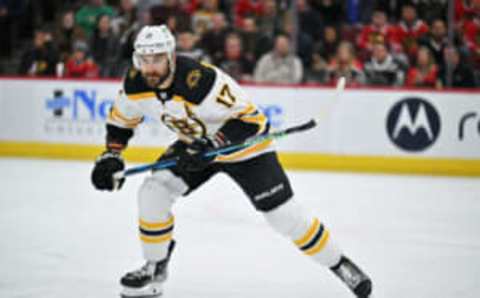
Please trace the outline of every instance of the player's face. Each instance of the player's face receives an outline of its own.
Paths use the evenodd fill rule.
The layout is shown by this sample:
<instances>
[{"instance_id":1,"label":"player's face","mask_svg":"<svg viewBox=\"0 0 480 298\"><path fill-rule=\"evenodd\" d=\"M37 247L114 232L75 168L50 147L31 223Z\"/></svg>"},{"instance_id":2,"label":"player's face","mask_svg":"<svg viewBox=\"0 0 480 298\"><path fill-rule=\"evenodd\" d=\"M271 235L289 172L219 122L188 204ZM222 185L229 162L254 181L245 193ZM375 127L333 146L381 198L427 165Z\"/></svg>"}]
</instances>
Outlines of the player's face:
<instances>
[{"instance_id":1,"label":"player's face","mask_svg":"<svg viewBox=\"0 0 480 298\"><path fill-rule=\"evenodd\" d=\"M139 55L138 57L139 65L140 63L141 72L147 83L151 88L156 87L165 80L169 73L169 64L167 54L149 54L147 55Z\"/></svg>"}]
</instances>

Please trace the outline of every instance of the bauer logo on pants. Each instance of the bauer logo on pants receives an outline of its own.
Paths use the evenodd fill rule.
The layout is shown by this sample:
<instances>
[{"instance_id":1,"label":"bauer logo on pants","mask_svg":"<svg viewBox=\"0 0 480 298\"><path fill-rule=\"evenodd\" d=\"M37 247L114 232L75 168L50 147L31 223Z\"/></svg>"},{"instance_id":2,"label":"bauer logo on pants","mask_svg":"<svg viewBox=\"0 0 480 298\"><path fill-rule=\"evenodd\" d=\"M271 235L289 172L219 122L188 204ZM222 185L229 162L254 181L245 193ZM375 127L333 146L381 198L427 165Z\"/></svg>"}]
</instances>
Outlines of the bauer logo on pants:
<instances>
[{"instance_id":1,"label":"bauer logo on pants","mask_svg":"<svg viewBox=\"0 0 480 298\"><path fill-rule=\"evenodd\" d=\"M440 134L441 124L440 115L433 105L427 101L423 99L415 97L412 97L403 99L395 104L389 111L387 119L387 132L390 139L395 145L404 150L413 152L422 151L434 144Z\"/></svg>"},{"instance_id":2,"label":"bauer logo on pants","mask_svg":"<svg viewBox=\"0 0 480 298\"><path fill-rule=\"evenodd\" d=\"M281 191L284 190L285 187L283 183L282 183L275 186L270 189L255 196L254 199L255 201L259 201L267 198L272 196Z\"/></svg>"}]
</instances>

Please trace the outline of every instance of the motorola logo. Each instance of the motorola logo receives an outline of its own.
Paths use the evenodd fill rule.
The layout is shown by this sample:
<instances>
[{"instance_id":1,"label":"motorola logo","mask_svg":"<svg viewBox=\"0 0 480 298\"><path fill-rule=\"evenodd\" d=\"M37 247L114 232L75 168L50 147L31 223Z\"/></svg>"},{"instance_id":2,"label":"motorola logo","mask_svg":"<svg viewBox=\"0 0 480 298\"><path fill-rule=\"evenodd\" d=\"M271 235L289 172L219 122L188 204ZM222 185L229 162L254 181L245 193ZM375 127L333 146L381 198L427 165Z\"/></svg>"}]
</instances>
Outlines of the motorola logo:
<instances>
[{"instance_id":1,"label":"motorola logo","mask_svg":"<svg viewBox=\"0 0 480 298\"><path fill-rule=\"evenodd\" d=\"M390 110L387 117L387 132L390 139L396 146L406 151L418 152L426 149L435 143L440 133L441 125L440 115L433 105L424 99L415 97L410 97L401 100L394 105Z\"/></svg>"}]
</instances>

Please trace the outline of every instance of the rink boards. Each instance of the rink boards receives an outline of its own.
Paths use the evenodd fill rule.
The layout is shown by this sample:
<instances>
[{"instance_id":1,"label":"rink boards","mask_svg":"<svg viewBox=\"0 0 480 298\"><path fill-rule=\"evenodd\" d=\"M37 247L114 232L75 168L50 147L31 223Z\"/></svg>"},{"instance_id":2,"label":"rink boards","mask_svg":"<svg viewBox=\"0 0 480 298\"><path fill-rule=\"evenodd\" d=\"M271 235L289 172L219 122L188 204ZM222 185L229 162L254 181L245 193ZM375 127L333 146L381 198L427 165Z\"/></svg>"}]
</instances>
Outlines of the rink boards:
<instances>
[{"instance_id":1,"label":"rink boards","mask_svg":"<svg viewBox=\"0 0 480 298\"><path fill-rule=\"evenodd\" d=\"M289 168L304 169L325 169L330 170L480 176L480 91L428 91L401 89L347 89L338 100L334 97L334 89L313 87L271 86L245 86L251 98L269 118L274 130L303 122L313 117L319 118L318 128L306 133L283 139L276 144L284 164ZM96 81L48 80L5 78L0 80L0 156L12 156L81 159L93 159L102 149L105 135L104 121L120 87L120 81ZM147 119L138 129L126 154L127 159L140 162L149 162L155 160L163 149L174 139L174 135L153 119Z\"/></svg>"}]
</instances>

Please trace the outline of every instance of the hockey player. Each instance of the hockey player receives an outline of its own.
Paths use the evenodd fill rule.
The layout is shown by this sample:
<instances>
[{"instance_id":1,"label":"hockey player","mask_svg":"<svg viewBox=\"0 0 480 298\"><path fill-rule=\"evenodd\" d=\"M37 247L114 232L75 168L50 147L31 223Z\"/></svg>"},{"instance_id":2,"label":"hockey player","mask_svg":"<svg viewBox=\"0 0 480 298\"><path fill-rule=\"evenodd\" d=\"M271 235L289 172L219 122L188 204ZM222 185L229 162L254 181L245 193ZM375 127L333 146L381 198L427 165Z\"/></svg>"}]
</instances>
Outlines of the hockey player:
<instances>
[{"instance_id":1,"label":"hockey player","mask_svg":"<svg viewBox=\"0 0 480 298\"><path fill-rule=\"evenodd\" d=\"M146 115L159 119L169 128L178 134L178 140L172 144L161 158L177 157L177 165L169 170L154 171L145 179L138 192L139 230L145 263L141 268L128 273L121 278L122 297L158 297L162 295L162 286L167 276L167 268L175 243L173 236L175 219L172 213L172 206L177 198L189 194L218 172L225 172L242 188L256 209L264 215L268 223L277 231L289 239L304 253L316 262L329 268L350 288L357 297L365 298L370 296L372 284L369 278L355 264L345 257L336 245L329 231L319 219L303 211L298 198L294 197L289 181L269 140L229 154L210 158L203 158L201 153L227 144L241 141L256 135L265 134L270 130L267 118L248 100L248 96L234 80L214 66L201 64L188 58L175 55L175 39L166 26L145 26L139 33L134 43L133 66L126 75L119 95L110 113L107 123L106 151L97 158L91 177L93 185L100 190L114 190L113 173L125 169L121 154L134 133L134 129Z\"/></svg>"}]
</instances>

